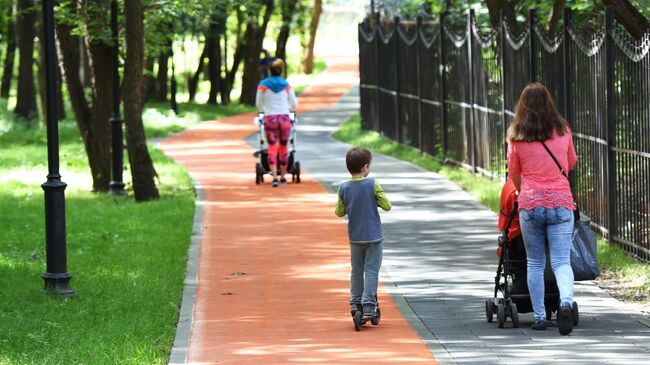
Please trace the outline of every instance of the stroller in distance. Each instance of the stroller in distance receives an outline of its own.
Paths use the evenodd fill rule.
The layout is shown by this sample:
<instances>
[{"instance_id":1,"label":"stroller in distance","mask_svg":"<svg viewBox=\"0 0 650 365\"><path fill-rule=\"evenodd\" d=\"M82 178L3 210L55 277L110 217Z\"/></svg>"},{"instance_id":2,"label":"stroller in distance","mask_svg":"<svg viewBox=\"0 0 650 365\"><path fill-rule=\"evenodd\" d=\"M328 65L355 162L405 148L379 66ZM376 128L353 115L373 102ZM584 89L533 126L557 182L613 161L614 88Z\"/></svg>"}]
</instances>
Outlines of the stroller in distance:
<instances>
[{"instance_id":1,"label":"stroller in distance","mask_svg":"<svg viewBox=\"0 0 650 365\"><path fill-rule=\"evenodd\" d=\"M268 147L266 147L266 140L264 130L264 113L260 112L254 119L254 123L259 126L259 149L252 154L260 159L255 166L255 172L256 176L255 180L256 184L264 183L264 175L272 173L268 162ZM292 174L292 182L301 183L300 175L301 171L300 166L300 162L295 159L296 149L295 150L296 140L296 125L298 121L296 114L292 111L289 115L291 122L290 141L291 147L288 152L288 160L287 173ZM278 166L278 173L280 173L280 167Z\"/></svg>"}]
</instances>

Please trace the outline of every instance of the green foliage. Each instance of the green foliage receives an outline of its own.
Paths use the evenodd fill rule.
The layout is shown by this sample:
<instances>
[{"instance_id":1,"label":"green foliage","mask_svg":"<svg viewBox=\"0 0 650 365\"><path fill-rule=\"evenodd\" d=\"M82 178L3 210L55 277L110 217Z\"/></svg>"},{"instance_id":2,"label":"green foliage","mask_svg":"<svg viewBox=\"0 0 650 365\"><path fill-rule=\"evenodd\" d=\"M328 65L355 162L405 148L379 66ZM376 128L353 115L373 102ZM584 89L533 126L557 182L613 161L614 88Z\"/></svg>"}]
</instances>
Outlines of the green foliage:
<instances>
[{"instance_id":1,"label":"green foliage","mask_svg":"<svg viewBox=\"0 0 650 365\"><path fill-rule=\"evenodd\" d=\"M626 299L637 299L650 298L650 264L640 262L627 254L622 248L615 243L610 243L599 237L598 248L598 261L604 278L621 282L626 289L622 295Z\"/></svg>"},{"instance_id":2,"label":"green foliage","mask_svg":"<svg viewBox=\"0 0 650 365\"><path fill-rule=\"evenodd\" d=\"M465 20L465 15L470 9L474 9L479 24L484 25L490 24L487 3L483 0L475 0L453 1L448 9L446 0L375 0L384 15L391 17L397 15L407 18L412 18L425 11L437 18L438 14L445 9L449 12L449 21L453 24L463 24ZM572 9L575 15L575 21L579 27L599 27L603 21L605 5L603 0L577 0L566 2L566 6ZM542 25L548 22L555 1L521 0L507 0L506 3L512 4L519 23L527 20L529 16L529 9L537 9L539 18ZM647 18L650 18L650 7L642 0L629 0L631 4Z\"/></svg>"},{"instance_id":3,"label":"green foliage","mask_svg":"<svg viewBox=\"0 0 650 365\"><path fill-rule=\"evenodd\" d=\"M90 192L91 184L84 149L75 126L71 121L60 122L61 162L62 180L67 183L66 204L68 267L73 276L71 284L79 294L79 298L65 299L49 297L42 293L43 282L41 277L45 270L45 251L43 191L39 185L46 181L47 167L46 130L38 125L28 129L5 119L5 115L0 113L0 184L0 215L4 218L0 233L0 274L6 285L0 286L0 321L3 327L0 337L0 364L165 364L168 358L179 308L194 207L193 189L187 172L154 148L152 154L160 180L161 199L138 204L129 199L119 199Z\"/></svg>"},{"instance_id":4,"label":"green foliage","mask_svg":"<svg viewBox=\"0 0 650 365\"><path fill-rule=\"evenodd\" d=\"M499 212L499 199L502 186L502 182L472 174L465 169L439 163L431 156L425 154L414 148L401 145L375 132L362 130L360 126L360 116L356 115L342 125L335 134L335 138L344 142L365 147L371 150L413 163L430 171L438 172L470 193L480 202L494 212ZM639 261L630 256L615 243L610 243L600 238L598 244L598 259L603 277L617 282L622 289L622 299L637 300L650 297L650 265Z\"/></svg>"}]
</instances>

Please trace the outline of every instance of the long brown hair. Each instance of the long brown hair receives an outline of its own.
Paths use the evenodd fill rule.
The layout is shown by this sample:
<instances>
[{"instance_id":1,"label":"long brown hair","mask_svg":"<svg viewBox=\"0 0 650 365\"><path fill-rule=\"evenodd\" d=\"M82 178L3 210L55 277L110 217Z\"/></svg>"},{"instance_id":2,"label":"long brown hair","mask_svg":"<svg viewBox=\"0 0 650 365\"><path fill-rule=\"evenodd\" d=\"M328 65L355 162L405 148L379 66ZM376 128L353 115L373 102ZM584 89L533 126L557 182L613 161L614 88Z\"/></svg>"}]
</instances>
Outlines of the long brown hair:
<instances>
[{"instance_id":1,"label":"long brown hair","mask_svg":"<svg viewBox=\"0 0 650 365\"><path fill-rule=\"evenodd\" d=\"M545 141L551 138L554 130L561 136L565 134L568 130L568 123L558 111L552 98L545 86L539 83L531 83L525 87L516 106L515 113L512 123L508 130L508 142L522 142Z\"/></svg>"}]
</instances>

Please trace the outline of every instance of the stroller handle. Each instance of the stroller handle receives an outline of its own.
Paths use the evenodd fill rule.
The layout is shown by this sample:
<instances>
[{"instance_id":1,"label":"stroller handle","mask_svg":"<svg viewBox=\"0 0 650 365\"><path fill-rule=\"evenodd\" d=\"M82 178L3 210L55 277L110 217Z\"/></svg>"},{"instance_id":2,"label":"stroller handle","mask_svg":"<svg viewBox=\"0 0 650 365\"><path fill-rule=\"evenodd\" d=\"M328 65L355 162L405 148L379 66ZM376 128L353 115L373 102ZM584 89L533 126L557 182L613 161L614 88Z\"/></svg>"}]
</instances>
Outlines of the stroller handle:
<instances>
[{"instance_id":1,"label":"stroller handle","mask_svg":"<svg viewBox=\"0 0 650 365\"><path fill-rule=\"evenodd\" d=\"M262 126L263 124L264 116L265 116L264 112L258 112L257 116L253 119L253 124L254 124Z\"/></svg>"},{"instance_id":2,"label":"stroller handle","mask_svg":"<svg viewBox=\"0 0 650 365\"><path fill-rule=\"evenodd\" d=\"M257 116L253 119L253 123L257 125L263 125L264 121L265 113L263 112L258 112ZM292 125L294 125L298 123L298 119L295 111L291 110L288 114Z\"/></svg>"}]
</instances>

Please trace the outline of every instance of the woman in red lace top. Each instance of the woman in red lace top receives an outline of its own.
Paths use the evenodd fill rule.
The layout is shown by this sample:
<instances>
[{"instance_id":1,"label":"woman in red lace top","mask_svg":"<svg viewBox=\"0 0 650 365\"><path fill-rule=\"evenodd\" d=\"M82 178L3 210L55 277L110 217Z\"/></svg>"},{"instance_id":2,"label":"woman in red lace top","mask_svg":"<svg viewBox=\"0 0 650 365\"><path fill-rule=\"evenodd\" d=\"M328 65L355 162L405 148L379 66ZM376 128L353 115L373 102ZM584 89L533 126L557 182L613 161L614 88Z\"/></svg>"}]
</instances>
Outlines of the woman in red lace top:
<instances>
[{"instance_id":1,"label":"woman in red lace top","mask_svg":"<svg viewBox=\"0 0 650 365\"><path fill-rule=\"evenodd\" d=\"M570 264L570 254L573 226L573 212L575 208L569 182L552 158L551 153L565 172L573 169L577 159L568 122L558 112L548 91L542 84L532 83L524 89L516 107L514 119L508 131L508 163L509 173L519 193L520 224L527 253L527 280L534 311L535 321L532 328L536 330L545 330L547 326L544 302L544 269L546 262L546 253L545 246L548 241L552 268L555 276L560 295L560 308L558 312L558 326L561 334L567 334L572 331L573 325L571 314L573 299L573 274Z\"/></svg>"}]
</instances>

